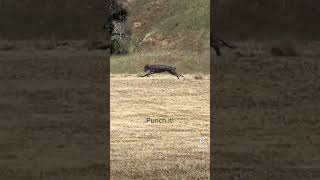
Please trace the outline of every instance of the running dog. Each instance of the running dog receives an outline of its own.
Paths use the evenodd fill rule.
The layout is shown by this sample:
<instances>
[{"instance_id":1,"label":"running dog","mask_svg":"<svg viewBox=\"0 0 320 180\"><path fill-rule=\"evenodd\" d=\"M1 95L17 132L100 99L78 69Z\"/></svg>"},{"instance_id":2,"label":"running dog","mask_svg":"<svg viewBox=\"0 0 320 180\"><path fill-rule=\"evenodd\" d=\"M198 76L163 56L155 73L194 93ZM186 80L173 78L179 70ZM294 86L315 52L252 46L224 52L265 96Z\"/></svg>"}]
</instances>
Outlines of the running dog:
<instances>
[{"instance_id":1,"label":"running dog","mask_svg":"<svg viewBox=\"0 0 320 180\"><path fill-rule=\"evenodd\" d=\"M221 47L225 46L231 49L235 49L237 47L232 45L231 45L226 42L225 41L221 39L216 37L212 37L210 44L212 48L213 47L215 49L217 56L221 56L222 55L221 52Z\"/></svg>"},{"instance_id":2,"label":"running dog","mask_svg":"<svg viewBox=\"0 0 320 180\"><path fill-rule=\"evenodd\" d=\"M179 79L179 76L183 77L185 77L180 74L179 75L176 71L176 68L171 66L163 65L150 65L148 64L144 66L144 72L147 73L143 76L141 77L146 77L147 75L147 77L152 74L158 73L167 72L175 76Z\"/></svg>"}]
</instances>

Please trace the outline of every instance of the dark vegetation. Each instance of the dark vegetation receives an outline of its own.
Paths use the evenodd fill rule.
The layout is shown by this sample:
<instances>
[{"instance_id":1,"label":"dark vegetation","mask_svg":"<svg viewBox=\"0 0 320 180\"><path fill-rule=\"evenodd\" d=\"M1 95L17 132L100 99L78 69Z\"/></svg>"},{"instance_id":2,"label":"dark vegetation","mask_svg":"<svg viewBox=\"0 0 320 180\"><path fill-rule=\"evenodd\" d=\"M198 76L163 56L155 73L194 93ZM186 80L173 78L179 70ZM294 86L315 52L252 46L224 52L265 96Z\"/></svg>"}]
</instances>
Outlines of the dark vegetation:
<instances>
[{"instance_id":1,"label":"dark vegetation","mask_svg":"<svg viewBox=\"0 0 320 180\"><path fill-rule=\"evenodd\" d=\"M105 28L111 35L111 54L124 54L128 53L128 41L130 38L130 36L126 30L127 28L126 24L129 14L127 7L125 7L121 1L116 0L112 0L110 5L110 9L111 15L108 19L106 26L105 24Z\"/></svg>"}]
</instances>

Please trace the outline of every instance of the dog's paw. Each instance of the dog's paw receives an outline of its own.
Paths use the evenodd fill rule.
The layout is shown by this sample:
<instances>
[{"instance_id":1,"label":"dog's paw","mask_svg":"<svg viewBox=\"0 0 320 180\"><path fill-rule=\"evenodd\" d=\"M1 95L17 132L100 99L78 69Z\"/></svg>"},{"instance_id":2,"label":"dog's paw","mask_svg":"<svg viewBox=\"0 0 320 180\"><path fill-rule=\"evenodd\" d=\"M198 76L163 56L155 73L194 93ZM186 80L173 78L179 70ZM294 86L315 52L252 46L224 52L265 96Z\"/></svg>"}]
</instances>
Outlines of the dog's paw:
<instances>
[{"instance_id":1,"label":"dog's paw","mask_svg":"<svg viewBox=\"0 0 320 180\"><path fill-rule=\"evenodd\" d=\"M144 77L144 74L140 73L139 73L135 76L140 77Z\"/></svg>"}]
</instances>

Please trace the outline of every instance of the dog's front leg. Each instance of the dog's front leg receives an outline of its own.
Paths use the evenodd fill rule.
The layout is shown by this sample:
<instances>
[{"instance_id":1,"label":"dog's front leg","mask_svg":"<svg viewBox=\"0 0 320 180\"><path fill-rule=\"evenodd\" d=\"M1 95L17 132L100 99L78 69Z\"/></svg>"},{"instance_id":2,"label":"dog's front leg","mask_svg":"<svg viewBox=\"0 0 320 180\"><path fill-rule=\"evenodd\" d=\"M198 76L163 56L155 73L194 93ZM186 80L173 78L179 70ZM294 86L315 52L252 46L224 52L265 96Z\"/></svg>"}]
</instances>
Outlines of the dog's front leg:
<instances>
[{"instance_id":1,"label":"dog's front leg","mask_svg":"<svg viewBox=\"0 0 320 180\"><path fill-rule=\"evenodd\" d=\"M148 73L142 76L140 77L145 77L150 75L150 73Z\"/></svg>"},{"instance_id":2,"label":"dog's front leg","mask_svg":"<svg viewBox=\"0 0 320 180\"><path fill-rule=\"evenodd\" d=\"M143 76L140 77L146 77L147 75L147 77L152 74L153 74L153 72L149 72Z\"/></svg>"}]
</instances>

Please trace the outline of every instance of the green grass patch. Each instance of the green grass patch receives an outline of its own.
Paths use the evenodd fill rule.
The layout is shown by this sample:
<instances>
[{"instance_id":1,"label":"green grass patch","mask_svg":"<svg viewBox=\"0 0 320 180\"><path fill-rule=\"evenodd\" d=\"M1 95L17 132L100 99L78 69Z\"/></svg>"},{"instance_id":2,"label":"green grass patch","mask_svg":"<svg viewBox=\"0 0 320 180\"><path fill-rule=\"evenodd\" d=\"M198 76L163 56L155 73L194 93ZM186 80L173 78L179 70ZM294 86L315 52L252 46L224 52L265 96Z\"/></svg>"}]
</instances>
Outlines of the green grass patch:
<instances>
[{"instance_id":1,"label":"green grass patch","mask_svg":"<svg viewBox=\"0 0 320 180\"><path fill-rule=\"evenodd\" d=\"M132 53L128 55L124 55L112 56L110 60L110 72L113 74L118 74L123 73L134 74L143 72L143 68L145 64L163 64L168 65L175 66L179 72L184 73L204 73L206 74L210 72L210 55L209 50L204 52L200 54L198 52L190 51L165 50L164 50L159 50L155 51L147 52Z\"/></svg>"}]
</instances>

